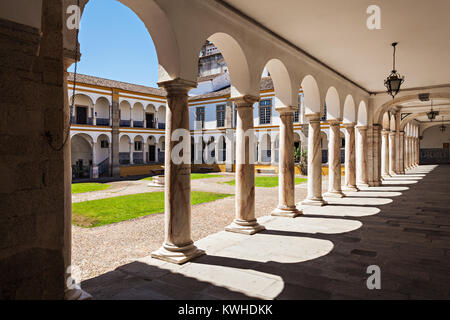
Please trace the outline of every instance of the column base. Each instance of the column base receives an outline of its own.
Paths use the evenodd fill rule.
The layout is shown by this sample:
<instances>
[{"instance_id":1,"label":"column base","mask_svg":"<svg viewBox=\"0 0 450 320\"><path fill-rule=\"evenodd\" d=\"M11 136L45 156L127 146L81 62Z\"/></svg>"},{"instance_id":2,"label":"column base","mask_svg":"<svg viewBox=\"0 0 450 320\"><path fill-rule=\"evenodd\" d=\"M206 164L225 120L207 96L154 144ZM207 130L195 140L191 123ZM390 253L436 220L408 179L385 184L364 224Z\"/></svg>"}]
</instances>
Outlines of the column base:
<instances>
[{"instance_id":1,"label":"column base","mask_svg":"<svg viewBox=\"0 0 450 320\"><path fill-rule=\"evenodd\" d=\"M203 250L199 249L192 243L182 247L178 247L171 245L165 244L159 249L151 253L151 257L157 259L172 263L178 264L182 264L192 259L207 253Z\"/></svg>"},{"instance_id":2,"label":"column base","mask_svg":"<svg viewBox=\"0 0 450 320\"><path fill-rule=\"evenodd\" d=\"M310 206L324 206L328 204L327 202L322 199L305 199L300 203L301 205Z\"/></svg>"},{"instance_id":3,"label":"column base","mask_svg":"<svg viewBox=\"0 0 450 320\"><path fill-rule=\"evenodd\" d=\"M225 231L244 234L248 235L252 235L261 231L265 230L265 227L259 224L256 219L254 220L248 221L235 219L229 226L225 227Z\"/></svg>"},{"instance_id":4,"label":"column base","mask_svg":"<svg viewBox=\"0 0 450 320\"><path fill-rule=\"evenodd\" d=\"M329 191L323 194L324 197L335 198L342 198L346 196L341 192L343 191Z\"/></svg>"},{"instance_id":5,"label":"column base","mask_svg":"<svg viewBox=\"0 0 450 320\"><path fill-rule=\"evenodd\" d=\"M357 183L357 186L360 187L369 187L369 184L365 183Z\"/></svg>"},{"instance_id":6,"label":"column base","mask_svg":"<svg viewBox=\"0 0 450 320\"><path fill-rule=\"evenodd\" d=\"M386 175L382 175L382 179L384 179L392 177L390 174L384 174Z\"/></svg>"},{"instance_id":7,"label":"column base","mask_svg":"<svg viewBox=\"0 0 450 320\"><path fill-rule=\"evenodd\" d=\"M360 191L358 187L356 186L345 186L341 189L344 191L353 192L358 192Z\"/></svg>"},{"instance_id":8,"label":"column base","mask_svg":"<svg viewBox=\"0 0 450 320\"><path fill-rule=\"evenodd\" d=\"M92 300L92 296L91 295L80 288L76 289L70 289L65 292L65 300Z\"/></svg>"},{"instance_id":9,"label":"column base","mask_svg":"<svg viewBox=\"0 0 450 320\"><path fill-rule=\"evenodd\" d=\"M291 208L285 207L278 207L272 211L271 215L274 216L286 217L293 218L302 214L302 211L299 210L295 207Z\"/></svg>"}]
</instances>

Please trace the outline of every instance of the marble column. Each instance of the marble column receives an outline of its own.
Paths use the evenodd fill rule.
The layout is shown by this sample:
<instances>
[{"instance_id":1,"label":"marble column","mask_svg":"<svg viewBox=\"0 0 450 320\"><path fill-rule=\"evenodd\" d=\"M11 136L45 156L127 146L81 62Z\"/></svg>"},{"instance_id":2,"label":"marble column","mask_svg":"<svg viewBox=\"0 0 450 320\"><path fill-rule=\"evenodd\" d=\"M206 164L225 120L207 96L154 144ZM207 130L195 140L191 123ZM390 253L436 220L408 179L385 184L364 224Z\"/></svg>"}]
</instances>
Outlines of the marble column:
<instances>
[{"instance_id":1,"label":"marble column","mask_svg":"<svg viewBox=\"0 0 450 320\"><path fill-rule=\"evenodd\" d=\"M328 150L329 184L328 191L323 195L327 197L340 198L344 197L341 186L341 156L340 147L341 143L340 134L340 120L329 120L330 126L329 137Z\"/></svg>"},{"instance_id":2,"label":"marble column","mask_svg":"<svg viewBox=\"0 0 450 320\"><path fill-rule=\"evenodd\" d=\"M301 212L296 208L295 201L295 181L294 158L294 139L293 120L295 107L286 107L282 108L276 108L280 115L279 154L279 176L278 199L279 199L278 206L272 213L272 215L277 216L290 217L292 218L298 216Z\"/></svg>"},{"instance_id":3,"label":"marble column","mask_svg":"<svg viewBox=\"0 0 450 320\"><path fill-rule=\"evenodd\" d=\"M367 153L367 126L357 126L357 150L356 167L356 171L357 185L360 186L365 186L365 187L369 186L368 182L367 173L367 157L366 159Z\"/></svg>"},{"instance_id":4,"label":"marble column","mask_svg":"<svg viewBox=\"0 0 450 320\"><path fill-rule=\"evenodd\" d=\"M382 133L382 174L383 178L390 177L389 170L389 130L384 130L383 128Z\"/></svg>"},{"instance_id":5,"label":"marble column","mask_svg":"<svg viewBox=\"0 0 450 320\"><path fill-rule=\"evenodd\" d=\"M389 174L391 175L395 175L396 161L395 152L396 148L395 139L396 133L392 131L389 134Z\"/></svg>"},{"instance_id":6,"label":"marble column","mask_svg":"<svg viewBox=\"0 0 450 320\"><path fill-rule=\"evenodd\" d=\"M354 122L349 124L344 124L345 128L345 184L344 191L359 191L356 185L356 165L355 160L356 162L355 147L355 126Z\"/></svg>"},{"instance_id":7,"label":"marble column","mask_svg":"<svg viewBox=\"0 0 450 320\"><path fill-rule=\"evenodd\" d=\"M270 144L271 150L271 155L270 162L271 160L271 165L274 166L277 164L276 161L276 154L275 156L276 148L276 136L273 138L271 138L271 146Z\"/></svg>"},{"instance_id":8,"label":"marble column","mask_svg":"<svg viewBox=\"0 0 450 320\"><path fill-rule=\"evenodd\" d=\"M403 174L405 173L405 169L404 152L404 131L400 131L399 148L399 155L398 153L399 161L399 174Z\"/></svg>"},{"instance_id":9,"label":"marble column","mask_svg":"<svg viewBox=\"0 0 450 320\"><path fill-rule=\"evenodd\" d=\"M322 206L328 204L323 200L322 193L322 153L321 148L320 125L320 113L306 114L305 117L309 120L308 143L308 177L307 198L300 203L303 205L311 205Z\"/></svg>"},{"instance_id":10,"label":"marble column","mask_svg":"<svg viewBox=\"0 0 450 320\"><path fill-rule=\"evenodd\" d=\"M411 167L411 139L408 135L407 140L407 169L410 169Z\"/></svg>"},{"instance_id":11,"label":"marble column","mask_svg":"<svg viewBox=\"0 0 450 320\"><path fill-rule=\"evenodd\" d=\"M191 171L190 156L189 112L188 101L188 91L192 88L196 87L196 83L180 79L159 83L159 87L164 87L167 93L167 101L165 139L165 190L164 194L165 198L165 239L161 248L151 254L152 257L173 263L181 264L206 252L199 250L194 244L191 235L191 192L190 175ZM186 160L178 164L172 161L172 154L174 146L182 142L177 140L172 141L173 132L179 129L184 129L187 136L183 136L184 150L188 150L189 154Z\"/></svg>"},{"instance_id":12,"label":"marble column","mask_svg":"<svg viewBox=\"0 0 450 320\"><path fill-rule=\"evenodd\" d=\"M224 229L227 231L251 235L265 229L263 225L259 225L255 217L255 177L254 158L255 150L254 146L255 140L253 124L253 104L259 100L255 97L247 95L234 99L237 110L236 135L236 194L235 199L236 207L235 218L233 222Z\"/></svg>"},{"instance_id":13,"label":"marble column","mask_svg":"<svg viewBox=\"0 0 450 320\"><path fill-rule=\"evenodd\" d=\"M382 181L381 176L381 132L382 128L379 124L374 124L373 127L373 134L372 138L373 150L373 185L376 186L380 186Z\"/></svg>"}]
</instances>

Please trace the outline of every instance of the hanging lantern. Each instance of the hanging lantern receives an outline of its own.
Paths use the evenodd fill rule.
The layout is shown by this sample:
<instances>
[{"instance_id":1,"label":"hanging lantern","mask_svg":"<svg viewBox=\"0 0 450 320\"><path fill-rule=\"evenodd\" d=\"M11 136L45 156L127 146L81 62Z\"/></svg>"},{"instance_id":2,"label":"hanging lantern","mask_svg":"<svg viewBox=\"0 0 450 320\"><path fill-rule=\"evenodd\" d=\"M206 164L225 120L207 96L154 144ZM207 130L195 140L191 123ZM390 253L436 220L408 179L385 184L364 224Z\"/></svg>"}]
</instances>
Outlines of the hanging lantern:
<instances>
[{"instance_id":1,"label":"hanging lantern","mask_svg":"<svg viewBox=\"0 0 450 320\"><path fill-rule=\"evenodd\" d=\"M430 121L433 121L439 113L438 111L434 111L432 105L432 99L431 101L431 108L430 112L427 113L427 116Z\"/></svg>"},{"instance_id":2,"label":"hanging lantern","mask_svg":"<svg viewBox=\"0 0 450 320\"><path fill-rule=\"evenodd\" d=\"M403 77L399 74L397 72L395 68L395 55L397 42L393 42L395 43L392 43L393 49L393 68L391 73L384 82L384 84L387 89L388 94L389 94L394 98L400 90L401 85L404 81L404 77Z\"/></svg>"}]
</instances>

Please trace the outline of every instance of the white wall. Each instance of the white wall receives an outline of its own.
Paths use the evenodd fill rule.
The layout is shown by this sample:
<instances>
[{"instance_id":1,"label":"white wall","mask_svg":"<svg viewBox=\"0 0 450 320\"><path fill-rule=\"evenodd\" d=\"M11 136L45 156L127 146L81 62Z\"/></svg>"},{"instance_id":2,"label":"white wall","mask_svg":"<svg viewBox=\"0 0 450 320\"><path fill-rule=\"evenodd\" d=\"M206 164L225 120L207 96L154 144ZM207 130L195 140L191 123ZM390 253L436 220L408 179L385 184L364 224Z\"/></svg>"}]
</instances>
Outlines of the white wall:
<instances>
[{"instance_id":1,"label":"white wall","mask_svg":"<svg viewBox=\"0 0 450 320\"><path fill-rule=\"evenodd\" d=\"M443 147L443 143L450 143L450 125L447 125L447 130L443 133L439 130L439 126L436 126L426 129L423 134L423 138L420 142L420 148L441 148Z\"/></svg>"}]
</instances>

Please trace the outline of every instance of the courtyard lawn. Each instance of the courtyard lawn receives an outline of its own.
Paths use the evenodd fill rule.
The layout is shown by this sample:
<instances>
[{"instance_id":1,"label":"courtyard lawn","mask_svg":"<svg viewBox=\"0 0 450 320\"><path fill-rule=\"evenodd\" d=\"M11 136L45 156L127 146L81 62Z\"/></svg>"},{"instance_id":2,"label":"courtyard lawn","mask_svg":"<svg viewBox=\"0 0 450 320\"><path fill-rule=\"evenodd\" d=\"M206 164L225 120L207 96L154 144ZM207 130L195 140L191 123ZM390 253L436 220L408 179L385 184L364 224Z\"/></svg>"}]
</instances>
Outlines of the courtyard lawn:
<instances>
[{"instance_id":1,"label":"courtyard lawn","mask_svg":"<svg viewBox=\"0 0 450 320\"><path fill-rule=\"evenodd\" d=\"M223 175L217 174L213 174L195 173L191 173L191 180L201 179L210 178L218 178L223 177ZM152 177L148 177L141 180L146 180L150 181L154 178Z\"/></svg>"},{"instance_id":2,"label":"courtyard lawn","mask_svg":"<svg viewBox=\"0 0 450 320\"><path fill-rule=\"evenodd\" d=\"M81 193L96 191L105 190L107 189L111 186L107 184L95 183L74 183L76 184L72 184L72 194L76 194Z\"/></svg>"},{"instance_id":3,"label":"courtyard lawn","mask_svg":"<svg viewBox=\"0 0 450 320\"><path fill-rule=\"evenodd\" d=\"M78 226L88 228L96 227L109 224L157 213L164 212L164 192L152 192L150 193L136 194L83 202L72 204L72 223ZM191 191L191 204L193 205L212 201L225 198L233 194L225 194Z\"/></svg>"},{"instance_id":4,"label":"courtyard lawn","mask_svg":"<svg viewBox=\"0 0 450 320\"><path fill-rule=\"evenodd\" d=\"M278 177L255 177L255 186L258 187L277 187L278 185ZM298 184L306 182L308 180L305 178L295 178L295 184ZM230 180L232 181L223 182L225 183L234 186L235 184L235 180Z\"/></svg>"}]
</instances>

